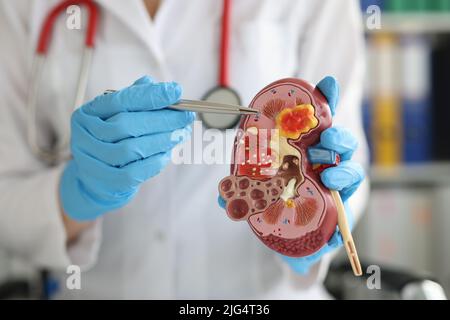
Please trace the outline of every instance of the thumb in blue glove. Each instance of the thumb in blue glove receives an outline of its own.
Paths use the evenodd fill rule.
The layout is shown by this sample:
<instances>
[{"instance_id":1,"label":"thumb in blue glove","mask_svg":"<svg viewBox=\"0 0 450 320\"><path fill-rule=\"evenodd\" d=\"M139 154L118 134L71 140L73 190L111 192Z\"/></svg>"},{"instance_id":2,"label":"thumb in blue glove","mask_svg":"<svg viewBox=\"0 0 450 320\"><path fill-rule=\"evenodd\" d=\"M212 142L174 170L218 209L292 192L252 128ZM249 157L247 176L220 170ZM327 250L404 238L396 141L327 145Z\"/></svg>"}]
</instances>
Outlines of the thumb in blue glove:
<instances>
[{"instance_id":1,"label":"thumb in blue glove","mask_svg":"<svg viewBox=\"0 0 450 320\"><path fill-rule=\"evenodd\" d=\"M177 83L158 83L147 77L143 77L129 87L114 93L99 96L82 106L73 113L71 121L71 148L73 159L69 161L63 172L59 189L62 206L66 214L76 220L92 220L105 213L121 207L128 203L135 195L143 182L158 174L169 162L172 149L190 135L190 125L194 119L194 113L171 110L165 108L180 100L182 89Z\"/></svg>"}]
</instances>

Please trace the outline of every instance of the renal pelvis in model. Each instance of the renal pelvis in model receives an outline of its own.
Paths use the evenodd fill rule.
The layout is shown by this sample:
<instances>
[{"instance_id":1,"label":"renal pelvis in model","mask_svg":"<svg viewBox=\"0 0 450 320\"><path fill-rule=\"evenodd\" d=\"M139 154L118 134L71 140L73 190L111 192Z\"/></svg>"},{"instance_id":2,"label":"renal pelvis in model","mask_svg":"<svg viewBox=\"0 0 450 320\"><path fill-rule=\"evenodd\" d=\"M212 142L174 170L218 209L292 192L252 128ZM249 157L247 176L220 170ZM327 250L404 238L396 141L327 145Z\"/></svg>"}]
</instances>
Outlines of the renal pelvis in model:
<instances>
[{"instance_id":1,"label":"renal pelvis in model","mask_svg":"<svg viewBox=\"0 0 450 320\"><path fill-rule=\"evenodd\" d=\"M307 148L319 143L320 133L332 124L331 112L325 98L319 90L303 80L295 79L284 79L271 84L257 94L250 106L260 111L260 115L243 117L235 140L231 168L231 175L222 179L219 185L219 193L226 202L226 212L230 218L237 221L246 220L254 232L265 245L281 254L293 257L307 256L319 250L330 238L336 229L337 221L337 210L329 190L320 181L320 171L307 159Z\"/></svg>"}]
</instances>

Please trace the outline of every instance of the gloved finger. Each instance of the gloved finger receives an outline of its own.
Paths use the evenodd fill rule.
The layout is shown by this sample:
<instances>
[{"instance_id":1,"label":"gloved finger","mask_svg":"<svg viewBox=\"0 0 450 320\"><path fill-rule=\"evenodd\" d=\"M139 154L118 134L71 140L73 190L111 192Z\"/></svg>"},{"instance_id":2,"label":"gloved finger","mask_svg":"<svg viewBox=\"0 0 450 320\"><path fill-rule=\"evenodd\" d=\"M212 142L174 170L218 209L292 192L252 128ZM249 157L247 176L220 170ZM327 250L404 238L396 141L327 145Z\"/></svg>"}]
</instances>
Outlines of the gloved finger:
<instances>
[{"instance_id":1,"label":"gloved finger","mask_svg":"<svg viewBox=\"0 0 450 320\"><path fill-rule=\"evenodd\" d=\"M136 80L133 84L134 85L138 85L145 84L153 83L157 82L151 77L147 75L144 76Z\"/></svg>"},{"instance_id":2,"label":"gloved finger","mask_svg":"<svg viewBox=\"0 0 450 320\"><path fill-rule=\"evenodd\" d=\"M342 235L339 229L339 227L336 227L336 231L335 232L328 242L328 246L335 249L341 247L344 243ZM348 204L348 202L345 202L344 205L347 219L350 230L353 230L354 224L354 217L351 209Z\"/></svg>"},{"instance_id":3,"label":"gloved finger","mask_svg":"<svg viewBox=\"0 0 450 320\"><path fill-rule=\"evenodd\" d=\"M174 104L180 99L182 92L182 88L174 81L169 83L151 83L138 85L134 85L113 93L98 96L81 107L85 113L99 117L102 119L106 119L116 114L123 112L132 112L158 110Z\"/></svg>"},{"instance_id":4,"label":"gloved finger","mask_svg":"<svg viewBox=\"0 0 450 320\"><path fill-rule=\"evenodd\" d=\"M76 165L79 167L78 174L79 178L83 183L83 187L85 187L90 194L96 194L100 199L107 200L114 202L130 193L134 192L139 185L160 172L167 166L171 158L171 152L163 152L141 160L130 163L122 167L117 167L111 166L93 157L77 148L73 148L72 151Z\"/></svg>"},{"instance_id":5,"label":"gloved finger","mask_svg":"<svg viewBox=\"0 0 450 320\"><path fill-rule=\"evenodd\" d=\"M101 194L105 194L105 189L101 189L94 185L85 182L78 178L78 173L80 170L74 160L68 162L67 166L62 175L60 185L60 192L61 204L65 212L73 219L79 221L91 221L105 213L114 210L123 206L133 198L137 191L137 187L130 188L127 190L123 189L119 192L115 192L114 194L109 194L109 196L100 200L96 197L97 192L92 193L92 189ZM119 194L123 195L120 199L118 196Z\"/></svg>"},{"instance_id":6,"label":"gloved finger","mask_svg":"<svg viewBox=\"0 0 450 320\"><path fill-rule=\"evenodd\" d=\"M219 205L222 209L226 209L226 202L219 194L218 199L218 203Z\"/></svg>"},{"instance_id":7,"label":"gloved finger","mask_svg":"<svg viewBox=\"0 0 450 320\"><path fill-rule=\"evenodd\" d=\"M109 144L109 148L105 148L105 152L101 154L103 160L111 165L121 167L133 162L141 160L156 154L170 151L179 144L184 142L190 137L192 130L190 126L180 129L178 129L171 132L154 134L135 138L126 139L114 144Z\"/></svg>"},{"instance_id":8,"label":"gloved finger","mask_svg":"<svg viewBox=\"0 0 450 320\"><path fill-rule=\"evenodd\" d=\"M85 114L80 108L73 115L73 121L78 122L97 139L107 142L116 142L124 139L163 132L168 132L185 127L193 122L195 118L195 114L193 112L164 109L155 111L141 112L125 112L119 113L106 120L103 120L97 117Z\"/></svg>"},{"instance_id":9,"label":"gloved finger","mask_svg":"<svg viewBox=\"0 0 450 320\"><path fill-rule=\"evenodd\" d=\"M335 114L339 98L339 86L337 81L334 77L328 76L327 76L317 84L317 88L320 90L327 100L330 108L331 113L334 117Z\"/></svg>"},{"instance_id":10,"label":"gloved finger","mask_svg":"<svg viewBox=\"0 0 450 320\"><path fill-rule=\"evenodd\" d=\"M133 162L124 167L119 168L119 175L123 176L131 181L136 183L136 182L140 185L144 182L158 174L168 165L171 159L171 153L172 152L169 151L156 154L150 157L139 161Z\"/></svg>"},{"instance_id":11,"label":"gloved finger","mask_svg":"<svg viewBox=\"0 0 450 320\"><path fill-rule=\"evenodd\" d=\"M325 130L321 133L320 140L320 145L325 148L331 150L335 151L340 154L342 161L350 160L353 154L358 146L358 141L351 131L345 128L341 127L333 127Z\"/></svg>"},{"instance_id":12,"label":"gloved finger","mask_svg":"<svg viewBox=\"0 0 450 320\"><path fill-rule=\"evenodd\" d=\"M172 131L147 135L134 138L123 139L115 143L104 142L97 139L91 135L81 127L77 128L75 123L73 127L72 138L75 142L78 149L103 162L111 166L122 167L132 162L144 159L156 154L172 150L178 144L186 140L191 135L191 130L190 126Z\"/></svg>"},{"instance_id":13,"label":"gloved finger","mask_svg":"<svg viewBox=\"0 0 450 320\"><path fill-rule=\"evenodd\" d=\"M353 161L342 161L338 166L325 169L321 174L321 179L325 186L330 189L339 191L342 199L345 202L357 189L363 180L365 176L364 171L361 165Z\"/></svg>"},{"instance_id":14,"label":"gloved finger","mask_svg":"<svg viewBox=\"0 0 450 320\"><path fill-rule=\"evenodd\" d=\"M315 260L311 259L312 260L308 260L302 257L301 258L297 258L281 255L281 259L288 265L293 272L300 275L305 276L308 274L310 269L320 258Z\"/></svg>"},{"instance_id":15,"label":"gloved finger","mask_svg":"<svg viewBox=\"0 0 450 320\"><path fill-rule=\"evenodd\" d=\"M336 230L328 242L329 243L327 243L330 248L336 249L342 246L343 244L343 239L338 227L336 227Z\"/></svg>"}]
</instances>

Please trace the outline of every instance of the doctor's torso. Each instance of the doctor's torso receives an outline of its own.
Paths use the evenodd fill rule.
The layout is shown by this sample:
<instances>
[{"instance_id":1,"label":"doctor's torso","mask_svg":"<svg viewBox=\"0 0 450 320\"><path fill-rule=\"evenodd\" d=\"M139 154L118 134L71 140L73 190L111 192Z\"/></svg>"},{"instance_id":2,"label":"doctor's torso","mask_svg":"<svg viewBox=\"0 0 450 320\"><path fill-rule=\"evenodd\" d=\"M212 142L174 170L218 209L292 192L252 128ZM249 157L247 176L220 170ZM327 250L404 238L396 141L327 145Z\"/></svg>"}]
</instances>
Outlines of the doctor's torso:
<instances>
[{"instance_id":1,"label":"doctor's torso","mask_svg":"<svg viewBox=\"0 0 450 320\"><path fill-rule=\"evenodd\" d=\"M268 289L278 280L282 272L275 255L260 244L245 223L232 223L217 203L217 183L229 173L229 165L197 165L169 165L161 174L144 184L135 199L123 209L104 218L102 235L104 244L100 250L97 265L83 276L83 293L93 290L94 294L105 295L97 291L108 287L117 289L107 292L106 296L165 297L246 297ZM198 99L217 83L218 55L222 1L181 1L165 0L152 23L143 7L137 2L114 1L105 8L100 1L102 15L87 94L88 100L107 89L122 88L146 73L161 81L178 81L183 87L184 97ZM283 26L268 18L272 12L256 1L236 1L233 8L230 62L230 83L239 92L245 106L262 87L279 78L294 75L296 38L281 30ZM43 97L48 95L49 101L61 101L61 106L70 107L76 85L76 77L80 61L84 31L64 28L55 28L52 52L48 58L46 84L42 87ZM102 279L109 284L98 284Z\"/></svg>"},{"instance_id":2,"label":"doctor's torso","mask_svg":"<svg viewBox=\"0 0 450 320\"><path fill-rule=\"evenodd\" d=\"M102 221L101 243L96 264L92 269L83 273L83 290L75 293L66 291L62 296L114 298L223 298L257 297L273 288L280 280L284 271L278 258L258 241L246 223L232 223L217 203L217 183L230 172L227 164L208 165L204 164L186 165L170 164L162 173L143 184L137 196L125 207L104 217ZM150 20L142 1L98 0L101 16L86 97L87 101L108 89L118 89L129 85L136 79L147 74L160 81L177 81L183 86L183 98L200 99L206 92L217 84L222 1L198 0L187 1L163 0L154 21ZM258 91L270 82L281 78L302 75L298 62L302 39L307 36L301 32L311 20L311 1L270 1L246 0L233 2L230 53L230 84L240 95L243 105L247 105ZM55 28L50 52L44 71L38 104L40 125L46 129L40 131L42 144L49 143L51 134L62 129L61 122L69 121L74 97L85 31L66 29L64 20L60 19ZM37 38L41 22L51 6L58 1L33 1L30 13L30 57ZM295 16L291 12L295 6Z\"/></svg>"}]
</instances>

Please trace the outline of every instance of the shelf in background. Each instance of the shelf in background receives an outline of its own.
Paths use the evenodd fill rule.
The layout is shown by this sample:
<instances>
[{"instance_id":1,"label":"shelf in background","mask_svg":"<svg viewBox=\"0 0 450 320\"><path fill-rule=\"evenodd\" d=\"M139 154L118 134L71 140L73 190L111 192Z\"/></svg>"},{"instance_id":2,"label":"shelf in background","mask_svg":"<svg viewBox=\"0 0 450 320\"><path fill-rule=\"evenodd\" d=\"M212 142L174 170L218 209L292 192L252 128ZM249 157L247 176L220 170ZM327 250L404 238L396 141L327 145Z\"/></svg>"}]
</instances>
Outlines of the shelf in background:
<instances>
[{"instance_id":1,"label":"shelf in background","mask_svg":"<svg viewBox=\"0 0 450 320\"><path fill-rule=\"evenodd\" d=\"M415 164L392 167L381 167L373 166L370 171L370 177L372 186L376 187L393 186L398 185L403 186L407 185L412 187L417 186L429 186L450 185L450 163L446 162L438 163L419 164Z\"/></svg>"},{"instance_id":2,"label":"shelf in background","mask_svg":"<svg viewBox=\"0 0 450 320\"><path fill-rule=\"evenodd\" d=\"M366 28L366 33L374 33L385 32L405 34L414 33L414 34L421 33L437 33L450 32L450 12L439 13L427 12L420 13L383 13L381 19L381 29L370 30ZM366 17L364 17L364 25L367 26L366 23Z\"/></svg>"}]
</instances>

